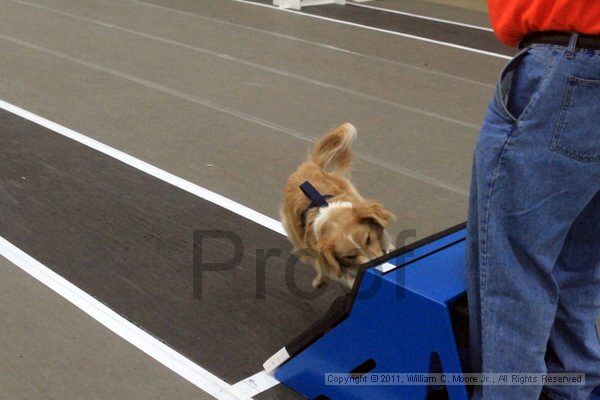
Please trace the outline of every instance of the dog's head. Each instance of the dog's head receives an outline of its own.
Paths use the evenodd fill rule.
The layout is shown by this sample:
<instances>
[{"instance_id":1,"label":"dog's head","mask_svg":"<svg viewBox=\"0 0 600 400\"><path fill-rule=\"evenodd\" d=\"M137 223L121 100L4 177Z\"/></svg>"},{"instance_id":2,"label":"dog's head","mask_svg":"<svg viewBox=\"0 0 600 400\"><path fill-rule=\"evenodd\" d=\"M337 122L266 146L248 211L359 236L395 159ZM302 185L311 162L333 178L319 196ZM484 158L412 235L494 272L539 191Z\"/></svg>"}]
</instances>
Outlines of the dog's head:
<instances>
[{"instance_id":1,"label":"dog's head","mask_svg":"<svg viewBox=\"0 0 600 400\"><path fill-rule=\"evenodd\" d=\"M327 207L319 210L319 214L313 222L313 230L317 241L316 248L319 254L319 263L323 270L324 275L332 279L341 281L351 288L358 270L358 266L368 261L381 256L388 250L384 230L394 217L392 213L386 210L381 203L370 200L363 200L355 203L345 202L333 202Z\"/></svg>"}]
</instances>

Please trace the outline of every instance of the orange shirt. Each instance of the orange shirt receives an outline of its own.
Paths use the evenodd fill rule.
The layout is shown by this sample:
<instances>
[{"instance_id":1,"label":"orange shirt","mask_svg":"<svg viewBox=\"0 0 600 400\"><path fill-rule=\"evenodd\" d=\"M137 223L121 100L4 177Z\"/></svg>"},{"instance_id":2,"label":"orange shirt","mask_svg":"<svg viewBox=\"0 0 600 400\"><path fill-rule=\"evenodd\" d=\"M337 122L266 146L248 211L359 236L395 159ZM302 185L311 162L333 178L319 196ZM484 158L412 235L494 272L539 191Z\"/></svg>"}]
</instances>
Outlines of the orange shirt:
<instances>
[{"instance_id":1,"label":"orange shirt","mask_svg":"<svg viewBox=\"0 0 600 400\"><path fill-rule=\"evenodd\" d=\"M594 0L488 0L488 5L490 17L497 39L510 46L516 46L521 39L530 33L544 31L574 31L584 34L600 34L600 1Z\"/></svg>"}]
</instances>

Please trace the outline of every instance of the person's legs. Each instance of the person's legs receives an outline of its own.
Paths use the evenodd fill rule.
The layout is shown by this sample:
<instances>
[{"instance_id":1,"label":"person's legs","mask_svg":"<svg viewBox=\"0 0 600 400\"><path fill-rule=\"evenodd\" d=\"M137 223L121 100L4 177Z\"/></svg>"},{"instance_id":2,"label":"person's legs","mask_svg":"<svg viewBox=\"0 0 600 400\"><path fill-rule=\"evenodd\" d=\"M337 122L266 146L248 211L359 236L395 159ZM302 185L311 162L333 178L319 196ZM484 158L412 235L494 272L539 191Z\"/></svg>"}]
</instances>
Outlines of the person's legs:
<instances>
[{"instance_id":1,"label":"person's legs","mask_svg":"<svg viewBox=\"0 0 600 400\"><path fill-rule=\"evenodd\" d=\"M470 359L471 372L480 373L482 364L481 355L481 311L479 277L479 231L483 223L479 221L478 204L479 206L478 193L479 191L477 183L478 170L476 160L474 157L472 172L472 182L470 192L468 217L467 226L468 230L467 241L466 261L467 285L468 306L469 314L469 335L470 351L471 361Z\"/></svg>"},{"instance_id":2,"label":"person's legs","mask_svg":"<svg viewBox=\"0 0 600 400\"><path fill-rule=\"evenodd\" d=\"M491 104L476 148L472 181L467 254L467 269L470 316L472 322L471 339L472 364L474 372L505 372L543 373L547 370L544 358L559 299L559 286L552 273L573 222L600 188L600 118L578 121L577 114L584 105L570 85L568 76L583 63L589 62L578 55L575 61L565 49L542 46L527 50L508 65L501 78L497 93ZM489 386L477 388L474 398L487 400L508 399L538 399L542 386ZM599 102L591 98L591 111L600 116L600 82L593 94ZM599 157L597 161L594 155L597 149ZM585 92L587 98L593 93Z\"/></svg>"},{"instance_id":3,"label":"person's legs","mask_svg":"<svg viewBox=\"0 0 600 400\"><path fill-rule=\"evenodd\" d=\"M600 345L595 324L600 312L600 191L580 215L572 226L553 274L559 286L559 297L557 313L550 337L547 355L548 372L558 373L569 372L586 373L586 384L582 386L547 386L544 390L545 394L553 400L574 399L587 399L594 387L600 385Z\"/></svg>"}]
</instances>

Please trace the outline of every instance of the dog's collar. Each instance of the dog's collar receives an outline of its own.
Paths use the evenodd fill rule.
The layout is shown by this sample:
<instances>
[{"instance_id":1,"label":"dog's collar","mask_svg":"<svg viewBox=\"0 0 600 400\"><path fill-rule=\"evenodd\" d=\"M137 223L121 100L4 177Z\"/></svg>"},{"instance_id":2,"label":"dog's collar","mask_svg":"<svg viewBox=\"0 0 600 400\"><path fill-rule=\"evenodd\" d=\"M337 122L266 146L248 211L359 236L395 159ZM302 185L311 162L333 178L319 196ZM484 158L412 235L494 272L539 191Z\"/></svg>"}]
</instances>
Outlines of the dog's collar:
<instances>
[{"instance_id":1,"label":"dog's collar","mask_svg":"<svg viewBox=\"0 0 600 400\"><path fill-rule=\"evenodd\" d=\"M309 211L313 208L327 207L329 204L326 200L335 196L331 195L322 195L310 182L306 181L299 186L304 194L311 202L303 211L300 217L303 230L306 225L306 216Z\"/></svg>"}]
</instances>

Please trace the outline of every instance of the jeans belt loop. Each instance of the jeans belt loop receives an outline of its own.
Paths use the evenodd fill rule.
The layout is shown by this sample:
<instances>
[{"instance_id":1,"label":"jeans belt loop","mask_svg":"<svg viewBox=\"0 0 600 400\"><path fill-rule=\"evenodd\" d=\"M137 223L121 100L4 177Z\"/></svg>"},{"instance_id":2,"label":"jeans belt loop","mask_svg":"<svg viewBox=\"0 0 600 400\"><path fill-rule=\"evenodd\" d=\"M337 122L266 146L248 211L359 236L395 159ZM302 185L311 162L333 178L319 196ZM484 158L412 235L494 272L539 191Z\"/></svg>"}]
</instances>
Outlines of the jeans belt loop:
<instances>
[{"instance_id":1,"label":"jeans belt loop","mask_svg":"<svg viewBox=\"0 0 600 400\"><path fill-rule=\"evenodd\" d=\"M566 58L571 60L574 56L577 48L577 44L579 36L579 33L575 32L573 32L571 36L566 54Z\"/></svg>"}]
</instances>

